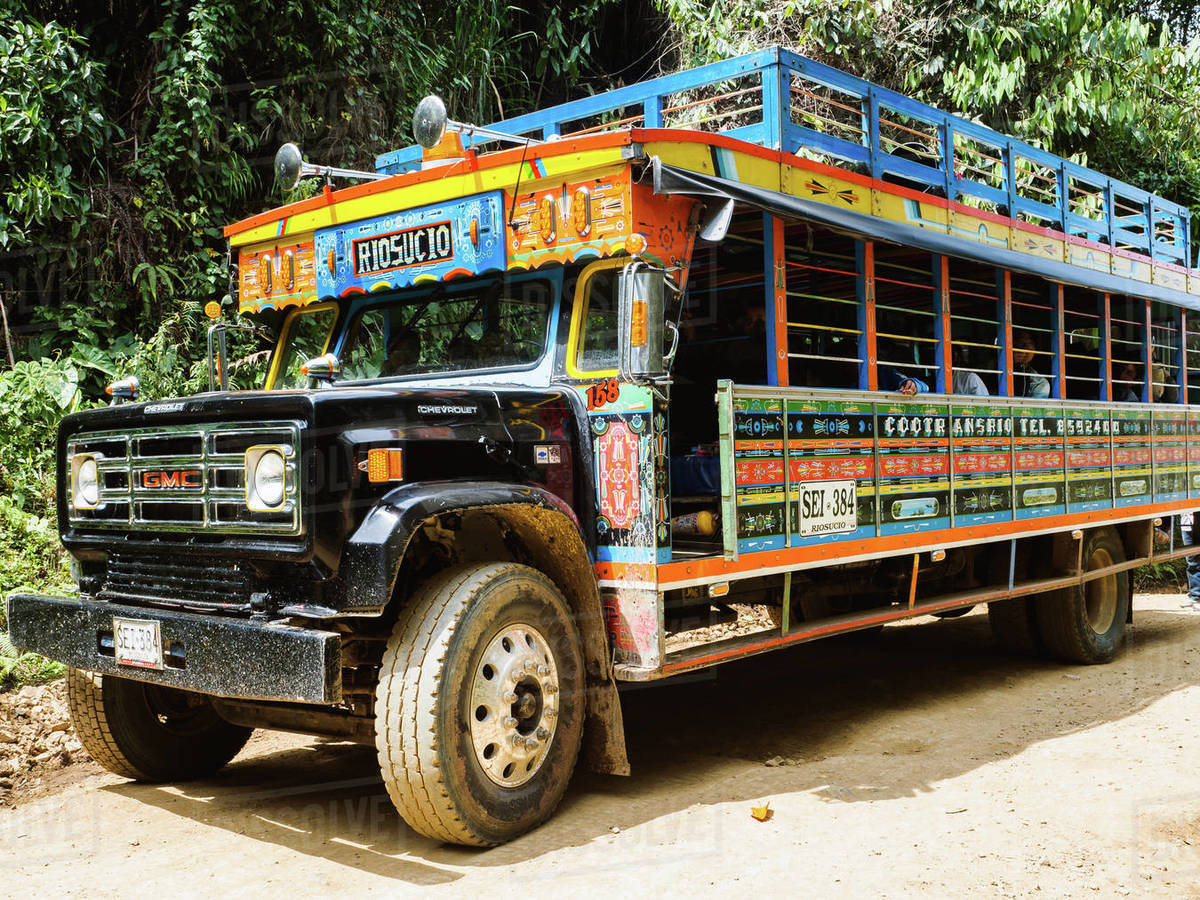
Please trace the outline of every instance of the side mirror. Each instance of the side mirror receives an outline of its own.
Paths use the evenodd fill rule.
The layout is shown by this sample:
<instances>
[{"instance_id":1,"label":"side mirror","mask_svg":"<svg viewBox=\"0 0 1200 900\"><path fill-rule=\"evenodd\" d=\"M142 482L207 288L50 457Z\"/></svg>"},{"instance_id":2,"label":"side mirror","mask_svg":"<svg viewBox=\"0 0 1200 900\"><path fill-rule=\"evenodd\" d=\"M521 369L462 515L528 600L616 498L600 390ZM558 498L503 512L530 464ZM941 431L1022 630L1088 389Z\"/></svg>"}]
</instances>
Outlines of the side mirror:
<instances>
[{"instance_id":1,"label":"side mirror","mask_svg":"<svg viewBox=\"0 0 1200 900\"><path fill-rule=\"evenodd\" d=\"M315 379L319 382L330 383L340 374L341 370L340 362L337 356L331 353L327 353L308 360L301 364L300 369L301 374L307 377Z\"/></svg>"},{"instance_id":2,"label":"side mirror","mask_svg":"<svg viewBox=\"0 0 1200 900\"><path fill-rule=\"evenodd\" d=\"M251 332L262 335L258 326L216 322L208 328L207 337L208 387L210 392L218 390L224 391L228 389L228 377L226 332L231 330Z\"/></svg>"},{"instance_id":3,"label":"side mirror","mask_svg":"<svg viewBox=\"0 0 1200 900\"><path fill-rule=\"evenodd\" d=\"M665 270L652 268L639 261L632 261L622 270L619 285L620 372L624 379L633 381L658 379L666 374L667 362L662 352L665 326L665 309L664 302L667 274Z\"/></svg>"}]
</instances>

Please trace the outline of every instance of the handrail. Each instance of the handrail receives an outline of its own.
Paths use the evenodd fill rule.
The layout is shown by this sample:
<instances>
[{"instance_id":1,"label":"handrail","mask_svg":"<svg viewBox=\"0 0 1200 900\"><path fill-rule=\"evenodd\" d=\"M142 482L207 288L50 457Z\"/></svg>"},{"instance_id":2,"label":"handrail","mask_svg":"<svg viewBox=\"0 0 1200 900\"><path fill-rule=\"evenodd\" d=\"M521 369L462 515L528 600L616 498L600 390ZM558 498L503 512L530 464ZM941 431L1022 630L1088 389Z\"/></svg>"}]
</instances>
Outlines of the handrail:
<instances>
[{"instance_id":1,"label":"handrail","mask_svg":"<svg viewBox=\"0 0 1200 900\"><path fill-rule=\"evenodd\" d=\"M951 202L964 196L991 203L1015 218L1023 218L1081 238L1143 254L1155 260L1185 267L1191 264L1190 211L1185 207L980 125L777 46L653 79L493 123L488 129L551 140L561 137L572 123L614 113L617 121L583 129L590 134L605 128L664 127L664 115L698 105L693 99L668 104L670 97L757 74L758 85L751 91L734 92L747 97L747 104L734 115L724 111L709 120L733 119L714 131L773 149L795 153L804 148L828 156L833 164L864 170L874 178L899 180L924 190L934 189ZM987 176L973 165L961 165L956 149L965 140L996 150L998 187L971 175ZM378 156L377 171L394 174L419 168L422 150L413 145ZM898 153L881 146L881 125L929 138L918 152L884 135L882 141ZM794 103L796 92L809 107L825 101L832 114L862 114L853 129ZM1071 198L1082 189L1097 199L1090 211ZM796 81L839 95L823 98L803 86L797 93ZM898 117L929 127L928 135L894 120ZM858 133L858 141L836 135L822 127ZM700 102L728 101L730 97L705 97ZM756 122L741 121L761 112Z\"/></svg>"}]
</instances>

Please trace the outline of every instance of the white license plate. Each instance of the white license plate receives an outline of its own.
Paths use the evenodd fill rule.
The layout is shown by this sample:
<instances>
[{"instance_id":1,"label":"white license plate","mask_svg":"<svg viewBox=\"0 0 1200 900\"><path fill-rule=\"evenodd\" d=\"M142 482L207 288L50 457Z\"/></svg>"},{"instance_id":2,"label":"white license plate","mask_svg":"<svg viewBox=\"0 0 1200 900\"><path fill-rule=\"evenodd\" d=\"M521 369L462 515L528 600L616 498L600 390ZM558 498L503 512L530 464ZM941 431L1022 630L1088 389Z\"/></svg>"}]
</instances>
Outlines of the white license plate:
<instances>
[{"instance_id":1,"label":"white license plate","mask_svg":"<svg viewBox=\"0 0 1200 900\"><path fill-rule=\"evenodd\" d=\"M163 669L162 643L159 622L153 621L113 618L113 627L115 654L117 664L144 668Z\"/></svg>"},{"instance_id":2,"label":"white license plate","mask_svg":"<svg viewBox=\"0 0 1200 900\"><path fill-rule=\"evenodd\" d=\"M802 536L814 536L826 534L852 532L857 528L857 503L856 482L852 480L839 481L811 482L799 484L798 533Z\"/></svg>"}]
</instances>

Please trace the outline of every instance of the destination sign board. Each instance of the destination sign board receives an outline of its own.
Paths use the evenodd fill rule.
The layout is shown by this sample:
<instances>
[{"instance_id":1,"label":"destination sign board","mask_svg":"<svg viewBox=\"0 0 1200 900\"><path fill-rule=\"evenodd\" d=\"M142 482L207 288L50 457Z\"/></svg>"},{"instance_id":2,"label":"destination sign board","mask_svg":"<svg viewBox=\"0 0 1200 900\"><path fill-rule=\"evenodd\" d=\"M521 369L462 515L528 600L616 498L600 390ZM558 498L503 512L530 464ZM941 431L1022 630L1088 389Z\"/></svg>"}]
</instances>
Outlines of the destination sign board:
<instances>
[{"instance_id":1,"label":"destination sign board","mask_svg":"<svg viewBox=\"0 0 1200 900\"><path fill-rule=\"evenodd\" d=\"M317 294L324 299L405 288L414 284L469 276L506 268L502 193L497 190L451 202L418 207L319 230L315 237Z\"/></svg>"}]
</instances>

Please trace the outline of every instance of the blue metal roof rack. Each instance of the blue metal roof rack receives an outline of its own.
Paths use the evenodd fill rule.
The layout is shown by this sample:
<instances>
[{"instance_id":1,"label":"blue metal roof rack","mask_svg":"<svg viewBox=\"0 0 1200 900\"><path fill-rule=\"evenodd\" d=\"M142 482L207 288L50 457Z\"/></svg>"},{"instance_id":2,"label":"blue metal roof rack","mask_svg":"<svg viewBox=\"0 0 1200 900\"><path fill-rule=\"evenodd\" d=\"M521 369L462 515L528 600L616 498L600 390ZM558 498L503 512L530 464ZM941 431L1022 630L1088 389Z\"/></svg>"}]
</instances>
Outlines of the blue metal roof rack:
<instances>
[{"instance_id":1,"label":"blue metal roof rack","mask_svg":"<svg viewBox=\"0 0 1200 900\"><path fill-rule=\"evenodd\" d=\"M1192 260L1189 209L995 131L778 47L772 47L739 57L664 76L487 125L489 129L546 139L625 127L697 127L789 153L820 157L835 164L938 192L947 199L997 211L1073 235L1185 267ZM421 148L413 146L378 156L377 171L393 174L419 168ZM699 106L715 113L705 118L688 114ZM715 97L702 92L713 87L720 89ZM595 120L598 124L580 129L578 124Z\"/></svg>"}]
</instances>

